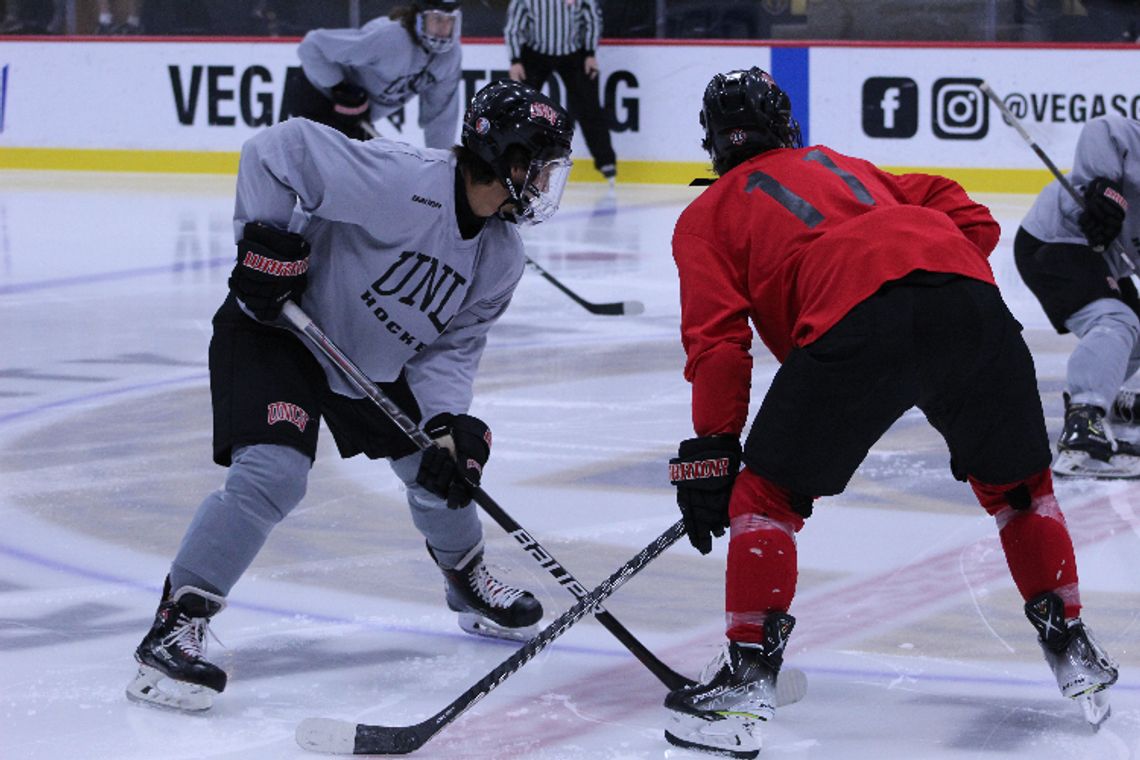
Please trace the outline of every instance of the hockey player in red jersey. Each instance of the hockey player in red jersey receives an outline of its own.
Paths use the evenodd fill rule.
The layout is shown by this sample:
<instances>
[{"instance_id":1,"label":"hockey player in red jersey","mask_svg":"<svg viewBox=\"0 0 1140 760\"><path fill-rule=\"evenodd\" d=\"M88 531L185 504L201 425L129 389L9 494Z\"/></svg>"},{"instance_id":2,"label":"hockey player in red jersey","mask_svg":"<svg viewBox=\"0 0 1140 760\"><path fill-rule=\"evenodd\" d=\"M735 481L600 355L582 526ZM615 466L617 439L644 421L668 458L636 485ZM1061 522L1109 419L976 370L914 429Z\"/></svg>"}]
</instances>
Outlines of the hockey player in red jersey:
<instances>
[{"instance_id":1,"label":"hockey player in red jersey","mask_svg":"<svg viewBox=\"0 0 1140 760\"><path fill-rule=\"evenodd\" d=\"M1052 488L1049 448L1032 358L994 282L987 260L1000 235L991 214L948 178L919 174L894 175L823 146L802 147L788 97L765 71L754 68L715 75L705 91L700 119L717 181L688 206L676 224L672 247L680 279L685 375L692 385L692 414L696 437L683 441L670 469L691 542L702 554L710 552L712 536L730 532L726 578L727 644L702 683L669 693L665 703L672 718L665 736L671 743L741 757L754 757L760 746L759 723L773 716L775 678L795 619L788 614L797 581L796 538L817 497L840 494L871 447L905 411L917 405L947 442L954 476L969 483L983 508L995 518L1008 564L1043 651L1066 697L1080 698L1090 720L1098 723L1107 711L1104 689L1117 680L1117 666L1096 644L1079 618L1081 607L1073 546ZM752 326L781 364L741 447L750 397Z\"/></svg>"}]
</instances>

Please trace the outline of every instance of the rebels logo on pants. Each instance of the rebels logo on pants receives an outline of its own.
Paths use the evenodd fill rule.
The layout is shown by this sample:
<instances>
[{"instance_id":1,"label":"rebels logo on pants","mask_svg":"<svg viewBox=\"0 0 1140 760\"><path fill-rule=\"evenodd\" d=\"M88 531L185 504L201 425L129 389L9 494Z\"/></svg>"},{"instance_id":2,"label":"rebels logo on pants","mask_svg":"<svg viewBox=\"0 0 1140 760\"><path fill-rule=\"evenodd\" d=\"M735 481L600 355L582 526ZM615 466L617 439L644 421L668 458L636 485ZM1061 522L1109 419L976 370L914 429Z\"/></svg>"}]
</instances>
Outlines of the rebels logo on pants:
<instances>
[{"instance_id":1,"label":"rebels logo on pants","mask_svg":"<svg viewBox=\"0 0 1140 760\"><path fill-rule=\"evenodd\" d=\"M296 405L288 402L273 402L268 405L267 423L271 425L283 421L293 424L303 433L309 421L309 416L303 409Z\"/></svg>"}]
</instances>

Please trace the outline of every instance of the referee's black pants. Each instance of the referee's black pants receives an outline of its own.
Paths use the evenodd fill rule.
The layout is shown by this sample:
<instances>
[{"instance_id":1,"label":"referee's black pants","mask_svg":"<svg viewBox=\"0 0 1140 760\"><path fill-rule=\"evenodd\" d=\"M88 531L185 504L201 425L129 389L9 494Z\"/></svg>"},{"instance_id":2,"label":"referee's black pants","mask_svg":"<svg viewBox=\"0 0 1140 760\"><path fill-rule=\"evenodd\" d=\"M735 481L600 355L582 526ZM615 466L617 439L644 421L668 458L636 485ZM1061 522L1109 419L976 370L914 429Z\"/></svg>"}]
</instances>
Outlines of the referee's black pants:
<instances>
[{"instance_id":1,"label":"referee's black pants","mask_svg":"<svg viewBox=\"0 0 1140 760\"><path fill-rule=\"evenodd\" d=\"M584 70L585 53L580 51L560 56L544 55L524 46L521 51L521 61L526 73L525 83L539 91L553 73L557 73L565 86L569 113L580 124L583 137L597 169L607 176L612 176L616 160L610 137L610 121L601 107L599 97L598 80L587 76Z\"/></svg>"}]
</instances>

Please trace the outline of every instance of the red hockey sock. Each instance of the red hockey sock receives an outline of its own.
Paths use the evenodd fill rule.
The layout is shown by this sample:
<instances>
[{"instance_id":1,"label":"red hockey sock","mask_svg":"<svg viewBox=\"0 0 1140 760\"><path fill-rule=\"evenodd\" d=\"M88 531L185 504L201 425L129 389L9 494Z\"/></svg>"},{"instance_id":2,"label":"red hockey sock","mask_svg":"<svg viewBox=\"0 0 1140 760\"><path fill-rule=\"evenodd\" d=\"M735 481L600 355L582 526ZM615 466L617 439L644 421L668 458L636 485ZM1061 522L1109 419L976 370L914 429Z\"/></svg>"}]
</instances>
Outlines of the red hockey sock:
<instances>
[{"instance_id":1,"label":"red hockey sock","mask_svg":"<svg viewBox=\"0 0 1140 760\"><path fill-rule=\"evenodd\" d=\"M1081 606L1074 549L1064 518L1053 492L1051 473L1046 469L1020 482L1001 485L984 484L970 477L970 483L980 503L997 521L1002 546L1015 584L1025 601L1043 592L1051 591L1059 595L1065 603L1065 617L1079 617Z\"/></svg>"},{"instance_id":2,"label":"red hockey sock","mask_svg":"<svg viewBox=\"0 0 1140 760\"><path fill-rule=\"evenodd\" d=\"M784 489L745 469L736 479L730 504L731 529L726 574L726 619L727 637L733 641L757 643L763 639L763 621L769 611L787 611L794 596L798 574L796 545L794 535L803 525L803 518L790 509L790 494Z\"/></svg>"}]
</instances>

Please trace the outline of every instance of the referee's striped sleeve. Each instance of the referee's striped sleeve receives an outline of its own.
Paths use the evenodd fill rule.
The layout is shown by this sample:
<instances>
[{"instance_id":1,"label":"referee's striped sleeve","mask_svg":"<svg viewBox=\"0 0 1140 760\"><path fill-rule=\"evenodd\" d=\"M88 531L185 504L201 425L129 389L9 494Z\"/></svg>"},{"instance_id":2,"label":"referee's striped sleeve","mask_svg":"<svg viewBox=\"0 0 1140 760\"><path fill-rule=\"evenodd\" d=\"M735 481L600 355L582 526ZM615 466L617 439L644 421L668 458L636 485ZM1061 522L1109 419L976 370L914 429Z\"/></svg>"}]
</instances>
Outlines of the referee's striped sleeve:
<instances>
[{"instance_id":1,"label":"referee's striped sleeve","mask_svg":"<svg viewBox=\"0 0 1140 760\"><path fill-rule=\"evenodd\" d=\"M507 19L504 34L511 62L516 62L520 60L522 46L528 42L528 31L532 24L530 13L527 0L511 0L507 13Z\"/></svg>"},{"instance_id":2,"label":"referee's striped sleeve","mask_svg":"<svg viewBox=\"0 0 1140 760\"><path fill-rule=\"evenodd\" d=\"M583 34L581 40L583 49L591 56L596 52L602 32L602 9L596 0L581 0L580 20L583 26Z\"/></svg>"}]
</instances>

